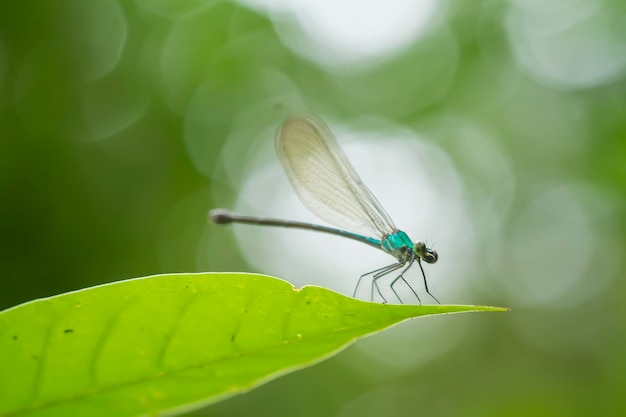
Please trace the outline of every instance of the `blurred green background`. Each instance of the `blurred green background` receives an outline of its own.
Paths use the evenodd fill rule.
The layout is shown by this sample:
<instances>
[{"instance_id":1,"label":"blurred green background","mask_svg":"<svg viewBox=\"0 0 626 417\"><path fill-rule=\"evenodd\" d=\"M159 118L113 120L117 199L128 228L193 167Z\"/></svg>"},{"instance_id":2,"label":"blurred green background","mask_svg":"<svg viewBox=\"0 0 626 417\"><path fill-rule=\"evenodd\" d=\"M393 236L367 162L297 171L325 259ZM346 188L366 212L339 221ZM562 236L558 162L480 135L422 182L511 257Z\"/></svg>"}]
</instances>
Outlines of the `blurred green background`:
<instances>
[{"instance_id":1,"label":"blurred green background","mask_svg":"<svg viewBox=\"0 0 626 417\"><path fill-rule=\"evenodd\" d=\"M306 233L212 226L206 221L209 208L224 207L259 214L314 221L291 191L273 152L273 134L284 117L299 110L318 114L330 124L360 173L399 225L415 239L428 239L439 252L440 262L427 268L431 290L446 303L487 304L513 307L511 313L455 316L412 321L360 342L333 358L191 415L343 416L522 416L626 415L626 321L625 284L626 90L626 3L620 0L494 1L269 1L64 0L4 2L0 5L0 163L1 309L34 299L116 280L159 273L206 271L251 271L278 275L298 285L316 284L350 294L359 274L383 265L391 259L354 243Z\"/></svg>"}]
</instances>

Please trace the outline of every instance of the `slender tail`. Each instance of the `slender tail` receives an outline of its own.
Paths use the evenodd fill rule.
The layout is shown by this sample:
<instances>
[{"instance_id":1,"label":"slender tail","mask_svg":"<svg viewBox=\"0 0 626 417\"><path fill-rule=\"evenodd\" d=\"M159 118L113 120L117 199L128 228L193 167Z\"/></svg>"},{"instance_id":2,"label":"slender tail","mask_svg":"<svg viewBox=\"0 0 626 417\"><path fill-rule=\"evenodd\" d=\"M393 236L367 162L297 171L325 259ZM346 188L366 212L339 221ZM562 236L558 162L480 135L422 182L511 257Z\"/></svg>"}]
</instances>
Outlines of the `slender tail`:
<instances>
[{"instance_id":1,"label":"slender tail","mask_svg":"<svg viewBox=\"0 0 626 417\"><path fill-rule=\"evenodd\" d=\"M272 226L309 230L341 236L367 244L377 249L382 250L381 245L379 240L371 238L350 232L330 227L313 224L309 223L260 217L243 215L223 209L214 209L209 212L209 218L213 223L218 224L241 223L246 224Z\"/></svg>"}]
</instances>

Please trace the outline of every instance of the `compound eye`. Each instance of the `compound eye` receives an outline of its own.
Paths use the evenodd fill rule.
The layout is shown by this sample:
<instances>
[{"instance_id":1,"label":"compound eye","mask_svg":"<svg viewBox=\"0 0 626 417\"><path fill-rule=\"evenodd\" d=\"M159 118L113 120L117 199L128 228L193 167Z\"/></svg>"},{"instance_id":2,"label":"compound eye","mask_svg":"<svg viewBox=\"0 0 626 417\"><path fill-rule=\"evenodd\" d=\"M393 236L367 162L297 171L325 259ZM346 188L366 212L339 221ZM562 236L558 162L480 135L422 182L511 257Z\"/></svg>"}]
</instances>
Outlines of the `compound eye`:
<instances>
[{"instance_id":1,"label":"compound eye","mask_svg":"<svg viewBox=\"0 0 626 417\"><path fill-rule=\"evenodd\" d=\"M437 252L429 248L427 248L424 242L417 242L414 246L414 251L417 256L421 259L428 263L434 263L438 261L438 256Z\"/></svg>"},{"instance_id":2,"label":"compound eye","mask_svg":"<svg viewBox=\"0 0 626 417\"><path fill-rule=\"evenodd\" d=\"M423 256L424 261L431 264L437 262L438 258L438 255L436 251L427 248L424 257Z\"/></svg>"}]
</instances>

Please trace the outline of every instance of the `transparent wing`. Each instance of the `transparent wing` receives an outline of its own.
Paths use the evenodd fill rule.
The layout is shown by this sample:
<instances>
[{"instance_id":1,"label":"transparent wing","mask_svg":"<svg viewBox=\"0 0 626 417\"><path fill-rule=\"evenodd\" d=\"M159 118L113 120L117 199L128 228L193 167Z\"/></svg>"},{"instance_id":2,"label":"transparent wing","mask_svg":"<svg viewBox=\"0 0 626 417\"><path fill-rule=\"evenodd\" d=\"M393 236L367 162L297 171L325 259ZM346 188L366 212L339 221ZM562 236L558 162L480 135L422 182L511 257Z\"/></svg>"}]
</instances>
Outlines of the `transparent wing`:
<instances>
[{"instance_id":1,"label":"transparent wing","mask_svg":"<svg viewBox=\"0 0 626 417\"><path fill-rule=\"evenodd\" d=\"M277 133L276 142L277 153L297 194L308 209L322 219L353 232L364 234L378 238L385 234L393 233L396 229L393 222L369 189L365 186L339 146L333 134L323 121L313 115L297 114L285 120Z\"/></svg>"}]
</instances>

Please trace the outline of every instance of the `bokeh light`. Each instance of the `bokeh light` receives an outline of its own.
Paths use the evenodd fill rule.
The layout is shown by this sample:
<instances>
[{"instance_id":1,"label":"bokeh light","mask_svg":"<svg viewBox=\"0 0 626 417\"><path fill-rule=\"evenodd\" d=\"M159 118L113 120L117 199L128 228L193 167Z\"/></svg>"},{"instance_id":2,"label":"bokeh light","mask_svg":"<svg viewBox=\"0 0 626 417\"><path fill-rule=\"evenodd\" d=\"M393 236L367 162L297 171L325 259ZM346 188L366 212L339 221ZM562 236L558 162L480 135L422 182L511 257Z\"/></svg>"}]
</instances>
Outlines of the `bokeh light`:
<instances>
[{"instance_id":1,"label":"bokeh light","mask_svg":"<svg viewBox=\"0 0 626 417\"><path fill-rule=\"evenodd\" d=\"M626 31L626 16L623 11L616 13L613 7L617 3L604 0L564 0L552 1L548 7L544 2L517 0L511 2L511 7L506 21L511 43L516 57L522 67L539 80L558 87L570 89L584 88L600 86L624 76L626 69L626 46L623 41Z\"/></svg>"},{"instance_id":2,"label":"bokeh light","mask_svg":"<svg viewBox=\"0 0 626 417\"><path fill-rule=\"evenodd\" d=\"M267 12L273 19L278 34L285 45L291 48L294 52L322 65L351 72L358 68L367 67L405 48L438 23L437 18L440 2L432 0L416 2L408 0L390 0L383 2L375 0L356 0L337 2L331 0L303 1L277 0L241 0L242 4Z\"/></svg>"}]
</instances>

